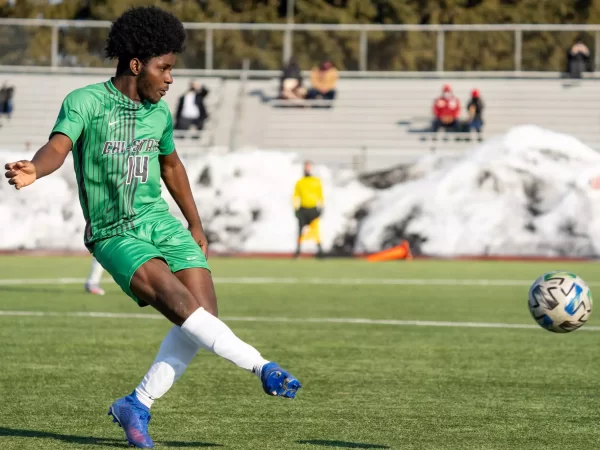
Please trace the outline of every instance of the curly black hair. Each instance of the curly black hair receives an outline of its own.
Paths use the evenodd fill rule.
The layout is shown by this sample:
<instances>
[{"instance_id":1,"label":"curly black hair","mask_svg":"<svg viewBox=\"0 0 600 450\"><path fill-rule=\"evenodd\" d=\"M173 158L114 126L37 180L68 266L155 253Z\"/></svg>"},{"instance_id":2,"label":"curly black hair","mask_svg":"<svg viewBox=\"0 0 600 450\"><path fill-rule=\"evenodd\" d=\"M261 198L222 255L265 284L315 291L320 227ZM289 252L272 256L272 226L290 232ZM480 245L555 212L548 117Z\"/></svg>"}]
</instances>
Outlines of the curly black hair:
<instances>
[{"instance_id":1,"label":"curly black hair","mask_svg":"<svg viewBox=\"0 0 600 450\"><path fill-rule=\"evenodd\" d=\"M119 59L119 66L128 66L130 60L136 58L145 63L151 58L171 53L180 53L184 50L185 30L180 20L170 13L154 6L133 7L121 15L112 25L107 40L105 52L107 59Z\"/></svg>"}]
</instances>

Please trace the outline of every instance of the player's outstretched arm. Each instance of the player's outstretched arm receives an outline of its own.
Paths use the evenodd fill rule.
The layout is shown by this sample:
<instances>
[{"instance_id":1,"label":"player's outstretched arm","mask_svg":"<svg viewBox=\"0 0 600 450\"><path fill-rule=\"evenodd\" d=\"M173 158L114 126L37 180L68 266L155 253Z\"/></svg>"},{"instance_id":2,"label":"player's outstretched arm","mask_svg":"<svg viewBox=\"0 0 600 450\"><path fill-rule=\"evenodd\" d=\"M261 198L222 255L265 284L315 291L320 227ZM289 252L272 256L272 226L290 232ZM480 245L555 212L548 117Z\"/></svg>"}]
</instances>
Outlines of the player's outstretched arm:
<instances>
[{"instance_id":1,"label":"player's outstretched arm","mask_svg":"<svg viewBox=\"0 0 600 450\"><path fill-rule=\"evenodd\" d=\"M180 209L188 223L188 227L192 235L207 256L207 241L193 196L186 171L176 151L174 151L168 155L160 155L161 176L168 190Z\"/></svg>"},{"instance_id":2,"label":"player's outstretched arm","mask_svg":"<svg viewBox=\"0 0 600 450\"><path fill-rule=\"evenodd\" d=\"M54 134L48 142L36 153L31 161L23 160L5 164L6 171L5 177L9 179L9 184L14 185L16 189L20 189L29 185L39 179L52 173L62 166L67 155L71 149L72 145L71 139L62 134Z\"/></svg>"}]
</instances>

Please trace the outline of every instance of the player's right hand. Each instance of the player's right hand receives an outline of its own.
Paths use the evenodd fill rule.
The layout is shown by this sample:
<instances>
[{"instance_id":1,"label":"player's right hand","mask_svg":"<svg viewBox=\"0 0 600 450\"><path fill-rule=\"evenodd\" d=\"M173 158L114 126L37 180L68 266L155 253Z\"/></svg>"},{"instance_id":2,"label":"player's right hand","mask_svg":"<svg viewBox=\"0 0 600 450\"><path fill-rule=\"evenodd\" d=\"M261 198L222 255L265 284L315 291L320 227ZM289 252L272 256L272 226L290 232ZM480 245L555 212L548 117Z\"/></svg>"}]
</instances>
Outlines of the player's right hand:
<instances>
[{"instance_id":1,"label":"player's right hand","mask_svg":"<svg viewBox=\"0 0 600 450\"><path fill-rule=\"evenodd\" d=\"M5 167L6 170L5 177L9 179L8 183L15 186L17 190L27 186L36 181L36 170L35 165L30 161L23 160L6 164Z\"/></svg>"}]
</instances>

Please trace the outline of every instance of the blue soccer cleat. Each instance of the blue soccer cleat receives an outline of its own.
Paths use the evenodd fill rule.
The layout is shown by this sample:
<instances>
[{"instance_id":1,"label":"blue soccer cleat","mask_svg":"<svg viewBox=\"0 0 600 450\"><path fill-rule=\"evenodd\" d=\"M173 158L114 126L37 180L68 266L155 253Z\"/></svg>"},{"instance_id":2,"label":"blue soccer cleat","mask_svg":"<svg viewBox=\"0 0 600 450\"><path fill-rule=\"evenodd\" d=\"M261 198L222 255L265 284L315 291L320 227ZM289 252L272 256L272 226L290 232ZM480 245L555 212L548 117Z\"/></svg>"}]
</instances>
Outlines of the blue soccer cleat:
<instances>
[{"instance_id":1,"label":"blue soccer cleat","mask_svg":"<svg viewBox=\"0 0 600 450\"><path fill-rule=\"evenodd\" d=\"M115 401L109 408L108 415L113 417L113 422L118 423L125 431L127 441L130 446L134 446L140 448L153 448L154 444L148 433L148 426L151 416L149 409L138 400L134 393Z\"/></svg>"},{"instance_id":2,"label":"blue soccer cleat","mask_svg":"<svg viewBox=\"0 0 600 450\"><path fill-rule=\"evenodd\" d=\"M264 391L269 395L276 396L280 396L293 399L301 386L300 382L288 372L283 369L273 362L269 362L262 367L261 379Z\"/></svg>"}]
</instances>

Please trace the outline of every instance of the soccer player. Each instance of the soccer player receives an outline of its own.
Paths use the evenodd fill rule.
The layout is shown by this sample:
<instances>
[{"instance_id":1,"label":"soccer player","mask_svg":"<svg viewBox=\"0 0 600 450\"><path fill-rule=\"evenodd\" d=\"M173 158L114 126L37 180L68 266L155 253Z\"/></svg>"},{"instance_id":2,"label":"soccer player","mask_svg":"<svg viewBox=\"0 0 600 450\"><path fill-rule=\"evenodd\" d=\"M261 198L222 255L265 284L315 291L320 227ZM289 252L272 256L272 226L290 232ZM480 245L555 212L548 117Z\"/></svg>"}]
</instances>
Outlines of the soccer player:
<instances>
[{"instance_id":1,"label":"soccer player","mask_svg":"<svg viewBox=\"0 0 600 450\"><path fill-rule=\"evenodd\" d=\"M311 237L316 240L318 248L317 257L322 257L323 253L320 236L319 225L319 218L322 213L324 202L321 180L312 174L312 164L309 160L304 162L304 176L298 180L295 186L293 198L294 204L295 214L298 220L298 232L297 247L295 255L296 259L300 256L301 246L304 236L304 228L308 226L311 232Z\"/></svg>"},{"instance_id":2,"label":"soccer player","mask_svg":"<svg viewBox=\"0 0 600 450\"><path fill-rule=\"evenodd\" d=\"M57 170L72 149L81 206L87 223L84 239L86 246L126 293L141 306L151 305L174 324L162 343L155 360L140 383L131 394L117 400L110 406L109 413L124 429L128 443L141 448L150 448L154 446L147 430L151 404L168 391L200 349L209 350L257 376L266 394L294 398L300 386L298 380L275 363L264 359L256 349L239 339L217 316L217 299L206 258L207 241L190 187L186 171L175 150L172 120L167 104L161 100L173 81L172 72L177 54L183 51L185 32L181 22L171 14L155 7L139 7L128 10L112 24L106 47L106 57L118 60L115 77L103 83L95 84L71 92L65 99L49 140L30 161L20 161L6 164L8 183L20 189ZM161 178L186 219L188 230L168 212L168 206L161 196Z\"/></svg>"},{"instance_id":3,"label":"soccer player","mask_svg":"<svg viewBox=\"0 0 600 450\"><path fill-rule=\"evenodd\" d=\"M92 258L92 261L89 275L86 281L84 286L86 291L91 294L103 296L106 292L100 287L100 283L102 275L104 270L100 263L95 259L97 258Z\"/></svg>"}]
</instances>

